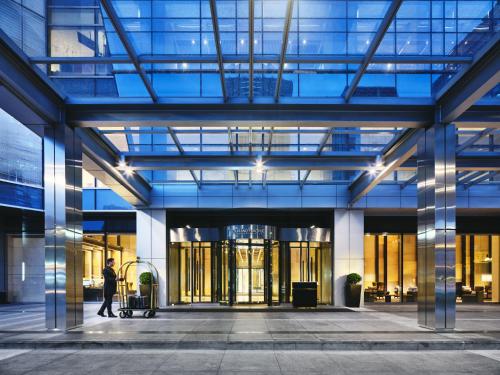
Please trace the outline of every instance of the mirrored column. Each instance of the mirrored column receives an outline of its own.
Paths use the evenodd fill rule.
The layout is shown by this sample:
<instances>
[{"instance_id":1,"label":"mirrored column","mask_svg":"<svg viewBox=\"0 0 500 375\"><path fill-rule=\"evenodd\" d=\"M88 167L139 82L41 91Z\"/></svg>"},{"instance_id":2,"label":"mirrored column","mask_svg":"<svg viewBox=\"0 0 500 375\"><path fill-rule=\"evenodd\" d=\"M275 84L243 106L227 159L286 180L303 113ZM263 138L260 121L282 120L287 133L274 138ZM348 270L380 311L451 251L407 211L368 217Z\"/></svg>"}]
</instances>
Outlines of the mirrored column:
<instances>
[{"instance_id":1,"label":"mirrored column","mask_svg":"<svg viewBox=\"0 0 500 375\"><path fill-rule=\"evenodd\" d=\"M50 329L67 329L83 324L82 245L82 157L81 142L72 129L67 126L63 122L52 127L46 127L44 135L44 186L45 208L45 258L46 326Z\"/></svg>"},{"instance_id":2,"label":"mirrored column","mask_svg":"<svg viewBox=\"0 0 500 375\"><path fill-rule=\"evenodd\" d=\"M455 151L456 141L455 126L451 124L442 124L438 123L426 130L424 135L419 141L417 151L418 196L418 262L417 266L418 282L418 321L419 325L438 330L455 329L455 295L456 291L455 278L456 191L455 162Z\"/></svg>"}]
</instances>

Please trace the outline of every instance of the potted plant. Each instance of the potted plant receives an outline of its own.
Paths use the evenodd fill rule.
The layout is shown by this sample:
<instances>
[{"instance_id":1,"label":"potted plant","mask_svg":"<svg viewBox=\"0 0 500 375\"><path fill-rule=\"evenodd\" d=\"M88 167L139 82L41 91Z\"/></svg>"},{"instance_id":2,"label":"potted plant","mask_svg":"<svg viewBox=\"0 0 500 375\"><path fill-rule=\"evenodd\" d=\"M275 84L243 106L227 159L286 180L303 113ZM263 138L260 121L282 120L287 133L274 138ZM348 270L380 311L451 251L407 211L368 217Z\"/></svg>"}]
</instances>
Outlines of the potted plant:
<instances>
[{"instance_id":1,"label":"potted plant","mask_svg":"<svg viewBox=\"0 0 500 375\"><path fill-rule=\"evenodd\" d=\"M153 278L153 274L150 272L144 272L139 275L140 286L139 284L140 290L140 295L143 296L151 296L151 291L153 282L154 282Z\"/></svg>"},{"instance_id":2,"label":"potted plant","mask_svg":"<svg viewBox=\"0 0 500 375\"><path fill-rule=\"evenodd\" d=\"M347 275L345 287L345 303L347 307L360 307L361 290L361 286L359 283L362 279L360 275L356 273L352 273Z\"/></svg>"}]
</instances>

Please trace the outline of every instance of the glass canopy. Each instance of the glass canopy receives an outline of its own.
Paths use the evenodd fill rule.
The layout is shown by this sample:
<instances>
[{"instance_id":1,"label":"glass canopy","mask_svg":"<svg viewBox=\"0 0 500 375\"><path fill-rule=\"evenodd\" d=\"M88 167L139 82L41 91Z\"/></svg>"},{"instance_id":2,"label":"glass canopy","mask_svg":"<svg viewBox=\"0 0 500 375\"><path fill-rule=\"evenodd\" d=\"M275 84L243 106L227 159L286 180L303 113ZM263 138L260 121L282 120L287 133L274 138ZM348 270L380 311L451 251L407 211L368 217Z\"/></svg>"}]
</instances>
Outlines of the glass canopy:
<instances>
[{"instance_id":1,"label":"glass canopy","mask_svg":"<svg viewBox=\"0 0 500 375\"><path fill-rule=\"evenodd\" d=\"M177 0L48 0L46 9L35 2L0 2L0 13L5 15L0 27L67 96L67 104L79 105L146 104L289 104L339 104L360 103L401 105L435 105L452 80L471 67L477 57L499 34L500 3L495 0ZM347 127L324 127L314 124L304 127L296 122L277 127L261 122L254 124L227 121L216 126L201 123L196 127L177 126L166 122L157 127L122 125L92 129L114 148L120 158L148 155L195 157L245 157L255 160L268 156L331 156L335 154L377 160L406 129L393 126L367 127L351 124ZM214 183L291 183L296 184L352 181L363 171L353 169L321 170L312 162L294 170L257 168L237 170L234 166L209 169L142 168L135 171L151 183L179 182ZM491 129L459 127L457 131L457 152L492 154L500 150L500 133ZM494 182L500 179L500 174L494 171L458 171L456 180L469 183ZM416 181L414 166L402 166L384 179L406 186ZM500 85L496 85L479 102L498 105ZM43 32L45 23L47 27L46 41Z\"/></svg>"},{"instance_id":2,"label":"glass canopy","mask_svg":"<svg viewBox=\"0 0 500 375\"><path fill-rule=\"evenodd\" d=\"M359 1L317 0L48 0L49 57L33 56L33 60L47 67L48 74L71 97L172 98L252 99L262 97L330 98L373 97L430 98L443 87L451 77L471 62L473 55L493 37L498 29L498 2L490 0L447 1L411 0L397 1L371 0ZM498 95L498 88L490 94Z\"/></svg>"}]
</instances>

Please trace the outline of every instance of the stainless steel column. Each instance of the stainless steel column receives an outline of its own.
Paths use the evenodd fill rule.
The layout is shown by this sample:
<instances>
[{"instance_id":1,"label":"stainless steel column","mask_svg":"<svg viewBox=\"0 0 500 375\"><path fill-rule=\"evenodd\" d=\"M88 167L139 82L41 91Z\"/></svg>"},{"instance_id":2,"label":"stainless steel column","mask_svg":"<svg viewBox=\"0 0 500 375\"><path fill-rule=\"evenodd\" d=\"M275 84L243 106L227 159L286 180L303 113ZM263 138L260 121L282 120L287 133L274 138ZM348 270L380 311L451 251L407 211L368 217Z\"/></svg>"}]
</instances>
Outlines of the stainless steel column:
<instances>
[{"instance_id":1,"label":"stainless steel column","mask_svg":"<svg viewBox=\"0 0 500 375\"><path fill-rule=\"evenodd\" d=\"M44 140L44 192L45 200L44 204L45 212L45 279L46 301L46 326L50 329L67 329L83 324L82 245L82 152L80 139L75 135L74 130L65 125L63 120L61 123L45 129Z\"/></svg>"},{"instance_id":2,"label":"stainless steel column","mask_svg":"<svg viewBox=\"0 0 500 375\"><path fill-rule=\"evenodd\" d=\"M418 196L418 272L418 321L419 325L438 330L455 329L455 265L456 201L455 156L456 134L454 125L437 123L425 131L425 135L419 140L417 151Z\"/></svg>"}]
</instances>

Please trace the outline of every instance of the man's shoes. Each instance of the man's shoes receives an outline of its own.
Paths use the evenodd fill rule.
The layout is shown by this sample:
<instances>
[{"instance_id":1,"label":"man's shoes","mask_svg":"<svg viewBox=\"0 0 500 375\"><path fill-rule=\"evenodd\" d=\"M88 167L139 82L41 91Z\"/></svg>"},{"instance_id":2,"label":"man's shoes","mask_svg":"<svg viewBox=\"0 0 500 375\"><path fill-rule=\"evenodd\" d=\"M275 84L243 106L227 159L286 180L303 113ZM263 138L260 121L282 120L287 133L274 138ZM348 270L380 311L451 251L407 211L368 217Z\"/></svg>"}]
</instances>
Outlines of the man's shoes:
<instances>
[{"instance_id":1,"label":"man's shoes","mask_svg":"<svg viewBox=\"0 0 500 375\"><path fill-rule=\"evenodd\" d=\"M108 314L108 317L112 318L116 318L117 316L115 314L111 313L112 314Z\"/></svg>"},{"instance_id":2,"label":"man's shoes","mask_svg":"<svg viewBox=\"0 0 500 375\"><path fill-rule=\"evenodd\" d=\"M104 313L99 313L98 311L97 315L103 317L105 317Z\"/></svg>"}]
</instances>

